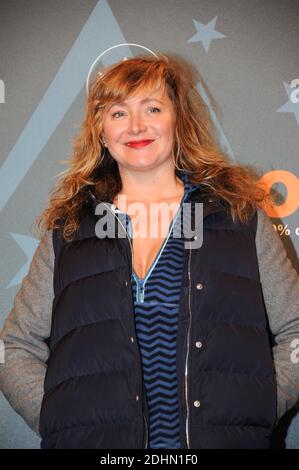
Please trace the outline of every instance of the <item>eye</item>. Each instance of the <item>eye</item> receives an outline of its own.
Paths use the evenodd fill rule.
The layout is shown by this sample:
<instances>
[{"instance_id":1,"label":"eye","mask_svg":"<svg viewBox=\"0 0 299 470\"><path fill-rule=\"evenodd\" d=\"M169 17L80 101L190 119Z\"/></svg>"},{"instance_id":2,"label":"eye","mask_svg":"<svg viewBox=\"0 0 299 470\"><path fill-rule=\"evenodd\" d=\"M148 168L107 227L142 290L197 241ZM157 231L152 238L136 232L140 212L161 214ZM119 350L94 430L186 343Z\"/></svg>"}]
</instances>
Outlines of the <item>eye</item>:
<instances>
[{"instance_id":1,"label":"eye","mask_svg":"<svg viewBox=\"0 0 299 470\"><path fill-rule=\"evenodd\" d=\"M114 118L117 116L115 115L122 114L124 113L120 111L119 111L114 113L113 112L112 117Z\"/></svg>"},{"instance_id":2,"label":"eye","mask_svg":"<svg viewBox=\"0 0 299 470\"><path fill-rule=\"evenodd\" d=\"M161 110L159 108L155 107L151 107L148 109L155 110L159 113Z\"/></svg>"}]
</instances>

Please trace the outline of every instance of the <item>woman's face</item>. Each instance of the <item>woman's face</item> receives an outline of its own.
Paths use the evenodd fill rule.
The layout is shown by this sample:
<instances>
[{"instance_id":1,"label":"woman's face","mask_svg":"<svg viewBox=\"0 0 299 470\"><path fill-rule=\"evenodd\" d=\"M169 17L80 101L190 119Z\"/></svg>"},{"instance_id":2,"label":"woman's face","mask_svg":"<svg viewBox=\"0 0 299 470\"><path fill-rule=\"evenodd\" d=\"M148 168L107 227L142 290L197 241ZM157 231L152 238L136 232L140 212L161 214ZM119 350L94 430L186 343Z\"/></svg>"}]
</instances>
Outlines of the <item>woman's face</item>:
<instances>
[{"instance_id":1,"label":"woman's face","mask_svg":"<svg viewBox=\"0 0 299 470\"><path fill-rule=\"evenodd\" d=\"M147 96L140 94L128 98L122 103L115 103L111 105L105 110L103 120L103 129L102 136L105 140L110 153L118 164L132 170L141 170L151 169L172 158L172 151L174 138L175 120L175 114L174 107L166 91L164 93L158 92L154 92ZM139 141L151 140L150 144L144 145ZM134 141L140 142L135 147L131 142Z\"/></svg>"}]
</instances>

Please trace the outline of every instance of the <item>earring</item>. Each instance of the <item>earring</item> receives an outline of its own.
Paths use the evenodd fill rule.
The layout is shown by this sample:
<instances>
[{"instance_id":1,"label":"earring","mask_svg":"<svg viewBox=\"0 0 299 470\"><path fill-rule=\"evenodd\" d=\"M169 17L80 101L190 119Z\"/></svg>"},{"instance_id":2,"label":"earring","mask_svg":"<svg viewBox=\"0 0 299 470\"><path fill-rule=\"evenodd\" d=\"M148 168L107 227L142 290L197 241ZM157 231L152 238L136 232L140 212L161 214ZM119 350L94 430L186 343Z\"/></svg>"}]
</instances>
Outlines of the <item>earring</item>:
<instances>
[{"instance_id":1,"label":"earring","mask_svg":"<svg viewBox=\"0 0 299 470\"><path fill-rule=\"evenodd\" d=\"M101 140L104 146L107 147L107 145L105 140L102 136Z\"/></svg>"}]
</instances>

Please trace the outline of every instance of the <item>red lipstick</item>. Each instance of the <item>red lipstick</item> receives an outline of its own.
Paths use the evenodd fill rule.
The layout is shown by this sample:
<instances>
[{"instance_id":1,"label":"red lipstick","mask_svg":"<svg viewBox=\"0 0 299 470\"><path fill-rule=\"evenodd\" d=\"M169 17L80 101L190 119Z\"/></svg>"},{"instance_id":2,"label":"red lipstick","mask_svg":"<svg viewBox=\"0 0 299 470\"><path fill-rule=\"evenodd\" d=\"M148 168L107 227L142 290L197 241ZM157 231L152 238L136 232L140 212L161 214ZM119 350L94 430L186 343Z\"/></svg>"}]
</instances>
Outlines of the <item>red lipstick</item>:
<instances>
[{"instance_id":1,"label":"red lipstick","mask_svg":"<svg viewBox=\"0 0 299 470\"><path fill-rule=\"evenodd\" d=\"M126 143L127 146L130 147L137 148L141 148L146 146L153 142L155 140L141 140L137 141L131 141Z\"/></svg>"}]
</instances>

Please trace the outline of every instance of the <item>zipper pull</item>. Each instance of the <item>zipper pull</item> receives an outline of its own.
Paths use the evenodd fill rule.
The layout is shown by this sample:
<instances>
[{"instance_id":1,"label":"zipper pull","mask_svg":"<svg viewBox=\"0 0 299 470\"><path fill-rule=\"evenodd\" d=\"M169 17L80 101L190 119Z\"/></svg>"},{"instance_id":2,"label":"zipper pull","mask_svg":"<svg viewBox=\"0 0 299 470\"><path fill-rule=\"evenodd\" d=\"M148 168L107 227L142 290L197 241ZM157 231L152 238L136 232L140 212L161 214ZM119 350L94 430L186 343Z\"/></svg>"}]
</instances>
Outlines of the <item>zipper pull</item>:
<instances>
[{"instance_id":1,"label":"zipper pull","mask_svg":"<svg viewBox=\"0 0 299 470\"><path fill-rule=\"evenodd\" d=\"M145 291L144 286L141 282L140 287L140 302L142 302L143 304L144 300L144 289Z\"/></svg>"}]
</instances>

